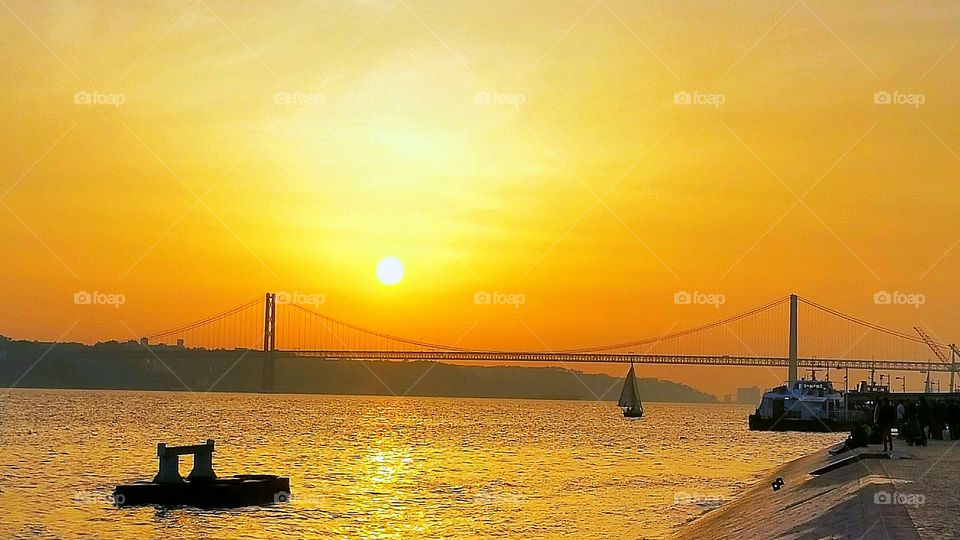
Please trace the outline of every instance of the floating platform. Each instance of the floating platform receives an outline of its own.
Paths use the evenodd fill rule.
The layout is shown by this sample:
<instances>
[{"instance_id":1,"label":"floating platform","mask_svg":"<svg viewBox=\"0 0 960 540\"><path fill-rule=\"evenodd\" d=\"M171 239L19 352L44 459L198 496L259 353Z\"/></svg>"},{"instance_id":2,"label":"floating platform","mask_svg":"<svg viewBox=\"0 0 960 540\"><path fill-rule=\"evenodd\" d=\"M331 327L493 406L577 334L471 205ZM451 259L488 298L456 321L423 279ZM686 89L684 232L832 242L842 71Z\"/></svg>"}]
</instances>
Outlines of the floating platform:
<instances>
[{"instance_id":1,"label":"floating platform","mask_svg":"<svg viewBox=\"0 0 960 540\"><path fill-rule=\"evenodd\" d=\"M120 507L152 504L176 506L184 505L205 508L229 508L287 502L290 496L290 487L289 478L270 475L239 475L232 477L227 477L210 480L189 480L179 483L139 482L117 486L113 494L114 503Z\"/></svg>"},{"instance_id":2,"label":"floating platform","mask_svg":"<svg viewBox=\"0 0 960 540\"><path fill-rule=\"evenodd\" d=\"M212 462L215 441L209 439L204 443L189 446L169 447L164 443L158 443L159 471L152 481L120 485L113 491L113 500L118 507L153 504L175 506L191 506L203 508L229 508L287 502L290 497L290 478L271 475L238 475L219 479L213 471ZM193 454L195 466L185 481L179 474L179 455Z\"/></svg>"}]
</instances>

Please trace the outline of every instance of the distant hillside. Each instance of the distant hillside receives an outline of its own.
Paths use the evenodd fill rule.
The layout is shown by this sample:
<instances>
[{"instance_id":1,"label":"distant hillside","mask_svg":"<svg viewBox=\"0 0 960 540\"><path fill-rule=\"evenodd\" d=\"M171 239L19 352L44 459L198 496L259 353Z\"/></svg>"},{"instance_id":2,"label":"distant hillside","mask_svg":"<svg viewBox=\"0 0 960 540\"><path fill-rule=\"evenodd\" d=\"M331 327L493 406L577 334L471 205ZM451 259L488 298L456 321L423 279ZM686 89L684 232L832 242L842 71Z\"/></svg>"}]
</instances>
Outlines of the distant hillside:
<instances>
[{"instance_id":1,"label":"distant hillside","mask_svg":"<svg viewBox=\"0 0 960 540\"><path fill-rule=\"evenodd\" d=\"M147 350L136 343L103 343L92 346L73 343L58 344L10 340L0 337L0 387L174 390L260 392L262 365L259 351L187 349L158 345ZM619 379L606 375L586 374L556 367L465 366L423 361L408 362L336 360L280 355L276 361L275 391L284 393L350 394L593 400L616 400L620 391ZM715 397L682 384L654 379L638 379L641 399L646 401L693 402L716 402Z\"/></svg>"}]
</instances>

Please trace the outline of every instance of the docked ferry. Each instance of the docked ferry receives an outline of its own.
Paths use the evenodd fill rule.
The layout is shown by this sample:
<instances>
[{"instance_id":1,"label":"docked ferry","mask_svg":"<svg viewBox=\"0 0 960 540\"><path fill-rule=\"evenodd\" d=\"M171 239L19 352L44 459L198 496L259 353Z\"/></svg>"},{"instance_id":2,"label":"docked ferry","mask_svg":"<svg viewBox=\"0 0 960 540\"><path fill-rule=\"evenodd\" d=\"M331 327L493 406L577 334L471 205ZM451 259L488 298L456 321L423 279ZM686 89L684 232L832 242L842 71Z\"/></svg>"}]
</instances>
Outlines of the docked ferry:
<instances>
[{"instance_id":1,"label":"docked ferry","mask_svg":"<svg viewBox=\"0 0 960 540\"><path fill-rule=\"evenodd\" d=\"M862 420L863 412L859 410L848 410L843 393L834 389L830 381L800 379L791 386L786 384L765 392L755 413L749 416L749 429L756 431L796 431L819 432L847 431Z\"/></svg>"}]
</instances>

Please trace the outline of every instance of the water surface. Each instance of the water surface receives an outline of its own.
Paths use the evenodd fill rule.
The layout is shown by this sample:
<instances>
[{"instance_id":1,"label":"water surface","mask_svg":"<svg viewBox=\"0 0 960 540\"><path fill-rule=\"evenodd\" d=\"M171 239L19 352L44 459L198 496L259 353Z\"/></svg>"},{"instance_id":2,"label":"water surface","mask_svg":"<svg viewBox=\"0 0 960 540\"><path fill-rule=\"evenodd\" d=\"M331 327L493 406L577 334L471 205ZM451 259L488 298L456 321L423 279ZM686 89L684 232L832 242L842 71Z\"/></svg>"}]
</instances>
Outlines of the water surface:
<instances>
[{"instance_id":1,"label":"water surface","mask_svg":"<svg viewBox=\"0 0 960 540\"><path fill-rule=\"evenodd\" d=\"M769 468L842 439L843 435L752 433L745 428L750 406L647 403L645 418L626 421L612 403L558 401L79 391L15 390L0 400L0 537L237 538L297 537L316 538L658 538L735 494ZM108 498L115 484L151 478L156 471L156 443L192 444L210 438L216 439L215 468L218 474L273 473L290 476L293 496L290 503L223 511L157 507L113 508ZM190 457L181 458L181 474L190 472Z\"/></svg>"}]
</instances>

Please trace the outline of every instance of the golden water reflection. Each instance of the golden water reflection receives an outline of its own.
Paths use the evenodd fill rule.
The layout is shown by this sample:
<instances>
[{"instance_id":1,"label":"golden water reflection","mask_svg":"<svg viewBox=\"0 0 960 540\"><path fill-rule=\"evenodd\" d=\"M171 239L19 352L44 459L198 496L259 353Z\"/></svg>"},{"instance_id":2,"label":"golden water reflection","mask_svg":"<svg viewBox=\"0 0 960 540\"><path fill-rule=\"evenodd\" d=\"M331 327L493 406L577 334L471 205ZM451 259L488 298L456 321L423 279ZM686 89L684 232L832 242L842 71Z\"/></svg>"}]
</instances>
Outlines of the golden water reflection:
<instances>
[{"instance_id":1,"label":"golden water reflection","mask_svg":"<svg viewBox=\"0 0 960 540\"><path fill-rule=\"evenodd\" d=\"M423 473L423 459L416 463L409 445L399 444L390 447L390 438L380 440L381 446L372 449L359 459L356 485L348 492L348 498L354 502L352 510L357 516L353 522L335 528L334 532L339 535L373 539L409 538L423 536L430 529L426 513L421 505L409 499L408 495Z\"/></svg>"},{"instance_id":2,"label":"golden water reflection","mask_svg":"<svg viewBox=\"0 0 960 540\"><path fill-rule=\"evenodd\" d=\"M649 404L647 418L626 421L611 403L315 396L40 391L16 391L2 399L0 434L6 467L0 469L0 537L223 538L558 538L661 537L705 510L702 500L727 500L763 470L842 438L838 435L749 433L745 428L749 406ZM151 507L116 509L107 500L115 484L150 478L156 470L155 444L196 442L216 438L215 468L219 474L278 473L291 477L292 501L261 507L226 510Z\"/></svg>"}]
</instances>

